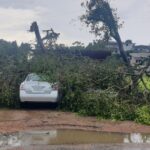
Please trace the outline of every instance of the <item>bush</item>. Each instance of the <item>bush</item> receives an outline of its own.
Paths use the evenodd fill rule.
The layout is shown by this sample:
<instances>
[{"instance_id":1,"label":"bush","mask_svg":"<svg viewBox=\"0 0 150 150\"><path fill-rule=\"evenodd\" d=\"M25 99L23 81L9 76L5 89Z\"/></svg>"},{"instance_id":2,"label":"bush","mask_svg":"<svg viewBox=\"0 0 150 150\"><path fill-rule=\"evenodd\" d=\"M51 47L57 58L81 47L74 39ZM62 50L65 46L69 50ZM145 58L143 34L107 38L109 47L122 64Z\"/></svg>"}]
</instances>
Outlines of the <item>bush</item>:
<instances>
[{"instance_id":1,"label":"bush","mask_svg":"<svg viewBox=\"0 0 150 150\"><path fill-rule=\"evenodd\" d=\"M135 106L130 104L126 101L119 101L118 94L113 91L93 91L95 92L91 92L83 93L83 100L82 104L81 109L79 112L79 114L89 116L96 116L100 118L106 119L121 120L134 120L135 118Z\"/></svg>"},{"instance_id":2,"label":"bush","mask_svg":"<svg viewBox=\"0 0 150 150\"><path fill-rule=\"evenodd\" d=\"M22 44L19 46L18 47L16 42L9 42L2 40L0 40L0 107L12 107L14 108L19 107L19 86L28 72L29 72L28 68L29 68L28 63L27 56L28 58L28 53L31 49L29 44Z\"/></svg>"},{"instance_id":3,"label":"bush","mask_svg":"<svg viewBox=\"0 0 150 150\"><path fill-rule=\"evenodd\" d=\"M81 110L79 112L80 114L85 115L92 116L96 116L101 118L105 118L106 119L111 117L111 110L113 106L113 104L116 99L116 94L113 92L107 91L103 91L99 90L101 91L96 91L86 92L82 94L82 102L83 100L81 107L80 105Z\"/></svg>"},{"instance_id":4,"label":"bush","mask_svg":"<svg viewBox=\"0 0 150 150\"><path fill-rule=\"evenodd\" d=\"M82 75L78 73L78 74L75 73L71 75L66 75L63 80L62 79L60 83L61 87L60 91L61 95L61 99L60 108L64 110L70 111L77 112L79 111L83 102L82 95L82 93L89 87L87 86L91 87L90 86L86 80L86 78L82 78L84 77Z\"/></svg>"},{"instance_id":5,"label":"bush","mask_svg":"<svg viewBox=\"0 0 150 150\"><path fill-rule=\"evenodd\" d=\"M148 105L137 108L136 113L136 121L140 123L150 125L150 105L146 106Z\"/></svg>"},{"instance_id":6,"label":"bush","mask_svg":"<svg viewBox=\"0 0 150 150\"><path fill-rule=\"evenodd\" d=\"M18 108L20 106L19 93L19 88L20 84L24 79L24 77L25 75L22 76L22 75L18 73L17 72L15 76L14 74L7 76L9 75L4 74L3 73L0 77L1 88L0 86L0 107L5 107Z\"/></svg>"},{"instance_id":7,"label":"bush","mask_svg":"<svg viewBox=\"0 0 150 150\"><path fill-rule=\"evenodd\" d=\"M113 108L111 112L111 119L116 120L122 120L120 121L129 120L134 120L135 118L135 108L136 106L132 104L128 103L130 102L124 101L120 101L122 102L116 102L113 104Z\"/></svg>"}]
</instances>

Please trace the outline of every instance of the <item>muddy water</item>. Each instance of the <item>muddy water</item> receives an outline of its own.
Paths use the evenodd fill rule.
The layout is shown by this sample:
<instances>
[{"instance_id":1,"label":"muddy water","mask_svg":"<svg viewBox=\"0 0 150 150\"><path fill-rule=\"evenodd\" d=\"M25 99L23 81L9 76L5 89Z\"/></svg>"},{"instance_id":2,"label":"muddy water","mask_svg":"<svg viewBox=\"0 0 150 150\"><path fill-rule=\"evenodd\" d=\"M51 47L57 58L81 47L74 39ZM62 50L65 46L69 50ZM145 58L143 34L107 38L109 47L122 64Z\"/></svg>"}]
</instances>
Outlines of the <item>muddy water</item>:
<instances>
[{"instance_id":1,"label":"muddy water","mask_svg":"<svg viewBox=\"0 0 150 150\"><path fill-rule=\"evenodd\" d=\"M146 134L135 133L129 134L114 133L94 132L89 131L71 130L53 130L51 131L36 131L22 132L9 135L0 135L0 148L9 147L27 146L40 145L67 145L90 144L120 144L127 143L125 144L134 143L143 143L141 144L145 143L150 144L150 135Z\"/></svg>"}]
</instances>

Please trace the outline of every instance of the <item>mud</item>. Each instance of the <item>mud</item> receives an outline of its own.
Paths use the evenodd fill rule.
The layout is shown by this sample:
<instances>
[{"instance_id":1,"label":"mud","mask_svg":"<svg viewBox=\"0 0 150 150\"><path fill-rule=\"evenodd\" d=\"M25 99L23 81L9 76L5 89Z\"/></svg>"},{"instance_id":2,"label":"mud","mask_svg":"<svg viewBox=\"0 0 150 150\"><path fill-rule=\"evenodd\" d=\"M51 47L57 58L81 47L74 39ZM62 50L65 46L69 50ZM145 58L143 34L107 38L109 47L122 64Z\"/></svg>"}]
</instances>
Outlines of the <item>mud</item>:
<instances>
[{"instance_id":1,"label":"mud","mask_svg":"<svg viewBox=\"0 0 150 150\"><path fill-rule=\"evenodd\" d=\"M150 126L141 125L136 123L127 121L123 122L119 122L119 121L115 122L111 121L101 121L94 117L81 117L76 114L68 112L53 111L45 110L0 110L0 133L10 133L22 131L35 130L44 130L65 129L77 129L89 131L98 131L109 132L130 133L150 133Z\"/></svg>"},{"instance_id":2,"label":"mud","mask_svg":"<svg viewBox=\"0 0 150 150\"><path fill-rule=\"evenodd\" d=\"M93 117L81 117L73 113L56 111L42 110L0 110L0 150L88 150L92 149L97 150L150 150L150 126L141 125L136 123L127 121L123 122L103 121L99 120Z\"/></svg>"}]
</instances>

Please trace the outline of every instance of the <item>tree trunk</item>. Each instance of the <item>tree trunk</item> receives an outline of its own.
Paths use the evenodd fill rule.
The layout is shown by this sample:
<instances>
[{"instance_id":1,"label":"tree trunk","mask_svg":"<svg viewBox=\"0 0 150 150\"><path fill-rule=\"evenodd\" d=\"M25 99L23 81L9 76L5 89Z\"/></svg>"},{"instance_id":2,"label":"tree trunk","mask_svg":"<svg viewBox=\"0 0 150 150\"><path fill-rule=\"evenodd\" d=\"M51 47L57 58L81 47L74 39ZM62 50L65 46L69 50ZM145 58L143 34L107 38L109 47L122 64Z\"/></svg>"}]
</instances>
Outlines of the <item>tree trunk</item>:
<instances>
[{"instance_id":1,"label":"tree trunk","mask_svg":"<svg viewBox=\"0 0 150 150\"><path fill-rule=\"evenodd\" d=\"M117 31L116 35L115 39L116 39L118 46L120 54L123 60L126 65L126 66L130 67L130 63L126 54L124 50L123 45L119 34Z\"/></svg>"},{"instance_id":2,"label":"tree trunk","mask_svg":"<svg viewBox=\"0 0 150 150\"><path fill-rule=\"evenodd\" d=\"M45 53L45 48L40 34L38 24L37 26L37 22L33 22L31 26L31 27L30 31L33 32L35 32L35 34L37 41L38 45L39 45L42 52Z\"/></svg>"},{"instance_id":3,"label":"tree trunk","mask_svg":"<svg viewBox=\"0 0 150 150\"><path fill-rule=\"evenodd\" d=\"M137 85L139 78L136 77L134 71L131 66L130 62L124 50L122 41L120 36L118 32L116 32L115 40L117 41L118 46L120 54L124 62L127 67L130 74L131 74L131 78L132 82L131 89L134 89Z\"/></svg>"}]
</instances>

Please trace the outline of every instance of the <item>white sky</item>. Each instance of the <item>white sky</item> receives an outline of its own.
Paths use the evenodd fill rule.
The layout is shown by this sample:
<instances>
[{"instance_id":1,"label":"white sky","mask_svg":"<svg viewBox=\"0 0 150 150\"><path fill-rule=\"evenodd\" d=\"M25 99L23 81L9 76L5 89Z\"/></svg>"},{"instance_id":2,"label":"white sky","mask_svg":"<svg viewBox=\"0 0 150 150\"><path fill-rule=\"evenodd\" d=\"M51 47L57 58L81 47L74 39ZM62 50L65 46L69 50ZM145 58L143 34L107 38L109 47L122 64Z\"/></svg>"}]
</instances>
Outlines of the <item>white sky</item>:
<instances>
[{"instance_id":1,"label":"white sky","mask_svg":"<svg viewBox=\"0 0 150 150\"><path fill-rule=\"evenodd\" d=\"M61 43L70 44L76 41L80 41L86 43L86 44L91 41L95 39L95 36L89 33L89 31L86 26L80 23L79 16L84 13L84 9L80 5L83 0L0 0L0 39L4 39L10 41L17 40L18 43L25 42L34 41L34 34L27 32L30 26L33 21L37 21L39 25L41 30L53 28L55 32L61 33L59 41ZM125 22L123 27L120 31L122 39L124 40L128 39L132 39L134 43L141 44L150 44L150 0L112 0L112 6L118 9L118 16L122 18L120 19Z\"/></svg>"}]
</instances>

